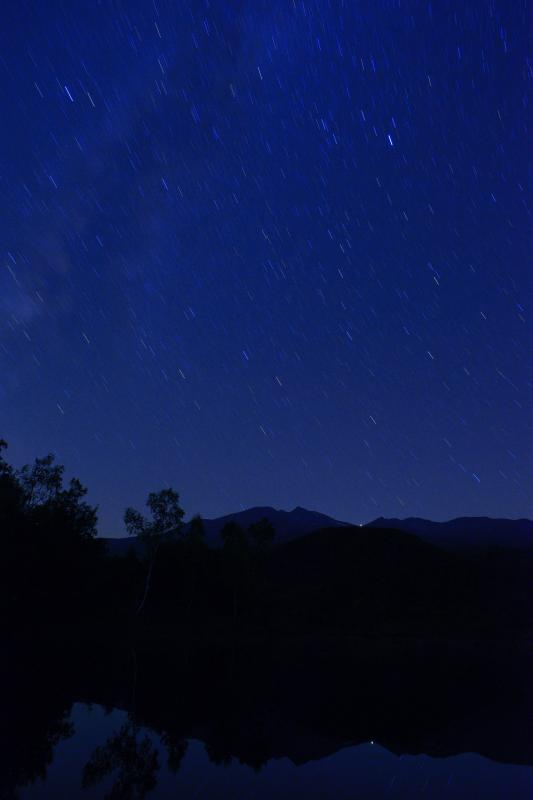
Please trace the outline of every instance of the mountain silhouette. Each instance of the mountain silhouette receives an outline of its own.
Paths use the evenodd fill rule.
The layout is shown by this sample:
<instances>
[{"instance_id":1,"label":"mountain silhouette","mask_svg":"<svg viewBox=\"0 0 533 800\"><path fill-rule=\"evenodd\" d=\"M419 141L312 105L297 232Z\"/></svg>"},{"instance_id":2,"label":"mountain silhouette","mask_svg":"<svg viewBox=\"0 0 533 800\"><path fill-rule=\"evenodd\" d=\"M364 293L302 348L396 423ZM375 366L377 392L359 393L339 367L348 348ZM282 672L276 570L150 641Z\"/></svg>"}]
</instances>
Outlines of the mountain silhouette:
<instances>
[{"instance_id":1,"label":"mountain silhouette","mask_svg":"<svg viewBox=\"0 0 533 800\"><path fill-rule=\"evenodd\" d=\"M449 550L475 550L484 548L533 549L533 521L526 519L497 519L485 517L460 517L444 522L437 522L415 517L403 519L379 517L364 526L368 528L389 528L415 535L427 542Z\"/></svg>"},{"instance_id":2,"label":"mountain silhouette","mask_svg":"<svg viewBox=\"0 0 533 800\"><path fill-rule=\"evenodd\" d=\"M290 511L279 510L268 506L263 507L258 506L218 518L204 520L207 543L217 544L221 530L228 522L235 522L245 529L264 518L268 519L275 528L275 542L282 543L323 528L349 527L350 523L339 521L319 512L309 510L299 506Z\"/></svg>"},{"instance_id":3,"label":"mountain silhouette","mask_svg":"<svg viewBox=\"0 0 533 800\"><path fill-rule=\"evenodd\" d=\"M380 517L362 526L366 528L390 529L415 535L424 541L447 550L477 550L495 547L514 550L533 550L533 521L526 519L513 520L484 517L459 517L443 523L412 516L404 519ZM278 510L270 506L258 506L216 518L203 520L207 544L215 547L221 544L220 531L228 522L235 522L244 529L264 518L271 522L275 530L275 544L281 544L292 541L310 533L327 528L352 528L354 533L360 532L360 526L332 518L327 515L298 506L291 511ZM137 552L142 552L142 545L133 537L105 538L108 551L111 555L124 555L132 548Z\"/></svg>"},{"instance_id":4,"label":"mountain silhouette","mask_svg":"<svg viewBox=\"0 0 533 800\"><path fill-rule=\"evenodd\" d=\"M211 546L221 545L220 532L225 525L230 522L236 523L245 529L264 518L268 519L275 528L275 543L284 543L323 528L349 527L350 523L339 521L319 512L309 510L299 506L290 511L279 510L269 506L258 506L212 519L203 519L206 542ZM124 555L132 548L138 552L142 547L133 536L122 538L109 538L105 539L108 551L111 555Z\"/></svg>"}]
</instances>

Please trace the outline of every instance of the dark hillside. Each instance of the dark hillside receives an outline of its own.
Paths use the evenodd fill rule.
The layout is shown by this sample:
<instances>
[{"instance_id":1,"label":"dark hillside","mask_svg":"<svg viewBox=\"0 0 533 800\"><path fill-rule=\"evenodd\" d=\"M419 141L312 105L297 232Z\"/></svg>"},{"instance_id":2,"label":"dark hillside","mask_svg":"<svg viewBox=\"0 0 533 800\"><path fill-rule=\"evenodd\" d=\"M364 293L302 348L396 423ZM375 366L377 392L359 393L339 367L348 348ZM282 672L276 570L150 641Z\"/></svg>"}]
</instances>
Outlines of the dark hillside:
<instances>
[{"instance_id":1,"label":"dark hillside","mask_svg":"<svg viewBox=\"0 0 533 800\"><path fill-rule=\"evenodd\" d=\"M364 526L371 528L390 528L414 534L425 540L438 546L453 550L473 551L486 550L492 548L503 548L510 550L533 550L533 521L526 519L497 519L485 517L460 517L444 522L437 522L415 517L403 519L392 518L388 519L380 517Z\"/></svg>"},{"instance_id":2,"label":"dark hillside","mask_svg":"<svg viewBox=\"0 0 533 800\"><path fill-rule=\"evenodd\" d=\"M388 529L354 527L322 530L289 543L273 552L270 566L273 605L276 618L288 626L322 626L378 633L439 635L470 632L476 635L509 634L515 630L530 629L533 564L509 556L501 561L496 558L466 556L442 550L410 534Z\"/></svg>"}]
</instances>

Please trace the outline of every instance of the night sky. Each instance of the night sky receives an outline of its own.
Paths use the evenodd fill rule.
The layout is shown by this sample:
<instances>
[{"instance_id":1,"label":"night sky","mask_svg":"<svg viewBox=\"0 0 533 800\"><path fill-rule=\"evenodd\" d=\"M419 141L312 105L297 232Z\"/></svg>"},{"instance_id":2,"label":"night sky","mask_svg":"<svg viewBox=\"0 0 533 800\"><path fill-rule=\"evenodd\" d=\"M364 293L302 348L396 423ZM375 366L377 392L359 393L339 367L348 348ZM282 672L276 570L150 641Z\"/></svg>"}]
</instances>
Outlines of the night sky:
<instances>
[{"instance_id":1,"label":"night sky","mask_svg":"<svg viewBox=\"0 0 533 800\"><path fill-rule=\"evenodd\" d=\"M90 488L90 499L100 507L100 532L120 534L125 505L142 505L147 492L169 484L179 489L186 512L214 516L258 504L287 508L301 505L358 523L375 517L419 515L441 520L459 515L533 516L533 484L532 177L531 112L533 11L527 0L419 1L411 0L116 0L20 1L4 7L0 51L1 126L0 433L10 442L9 459L18 465L50 450Z\"/></svg>"}]
</instances>

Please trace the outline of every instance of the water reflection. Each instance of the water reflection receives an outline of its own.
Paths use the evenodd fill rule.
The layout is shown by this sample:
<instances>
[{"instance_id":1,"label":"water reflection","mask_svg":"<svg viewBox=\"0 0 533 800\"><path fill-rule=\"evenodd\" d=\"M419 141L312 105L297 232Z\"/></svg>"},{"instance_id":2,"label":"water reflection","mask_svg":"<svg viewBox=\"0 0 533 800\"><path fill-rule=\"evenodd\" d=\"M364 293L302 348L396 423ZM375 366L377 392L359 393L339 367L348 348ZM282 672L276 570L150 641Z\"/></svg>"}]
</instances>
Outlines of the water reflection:
<instances>
[{"instance_id":1,"label":"water reflection","mask_svg":"<svg viewBox=\"0 0 533 800\"><path fill-rule=\"evenodd\" d=\"M52 800L57 798L127 800L201 797L210 800L249 798L260 800L303 797L315 800L332 797L345 800L356 797L405 799L419 797L441 799L482 797L487 800L529 800L533 787L533 768L498 764L473 753L441 759L424 756L396 756L379 745L368 743L346 748L328 757L297 766L287 758L272 759L259 772L231 757L225 766L214 763L203 743L199 741L182 742L179 749L181 756L178 773L169 756L175 751L152 731L134 727L125 712L115 711L107 714L101 707L76 704L73 708L71 722L76 731L72 737L59 743L45 779L40 778L20 795L20 800ZM103 744L95 744L99 737L103 737Z\"/></svg>"},{"instance_id":2,"label":"water reflection","mask_svg":"<svg viewBox=\"0 0 533 800\"><path fill-rule=\"evenodd\" d=\"M158 752L149 736L143 732L129 719L117 732L113 733L105 743L96 747L83 769L82 778L82 788L89 788L104 782L108 777L113 777L113 787L105 796L111 800L127 800L127 798L143 798L157 785L157 775L160 766Z\"/></svg>"},{"instance_id":3,"label":"water reflection","mask_svg":"<svg viewBox=\"0 0 533 800\"><path fill-rule=\"evenodd\" d=\"M474 645L339 642L325 646L277 645L273 648L184 648L132 647L48 648L43 651L9 650L0 661L0 798L35 798L190 798L345 797L524 798L533 796L533 762L531 656L527 647Z\"/></svg>"}]
</instances>

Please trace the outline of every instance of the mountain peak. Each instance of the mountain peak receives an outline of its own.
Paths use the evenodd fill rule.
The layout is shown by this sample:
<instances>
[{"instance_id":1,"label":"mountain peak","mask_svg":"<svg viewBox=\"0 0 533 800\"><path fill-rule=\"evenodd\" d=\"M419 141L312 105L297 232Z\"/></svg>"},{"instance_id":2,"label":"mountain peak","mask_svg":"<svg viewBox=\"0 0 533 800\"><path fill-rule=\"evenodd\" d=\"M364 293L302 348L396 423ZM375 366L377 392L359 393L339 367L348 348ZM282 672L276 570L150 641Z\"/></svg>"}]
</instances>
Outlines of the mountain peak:
<instances>
[{"instance_id":1,"label":"mountain peak","mask_svg":"<svg viewBox=\"0 0 533 800\"><path fill-rule=\"evenodd\" d=\"M235 522L244 529L264 518L268 519L274 527L275 533L275 543L282 543L312 532L320 528L345 526L347 523L342 522L315 511L311 511L301 506L297 506L290 511L274 508L270 506L256 506L214 519L204 520L207 541L216 546L220 543L220 531L227 522Z\"/></svg>"}]
</instances>

